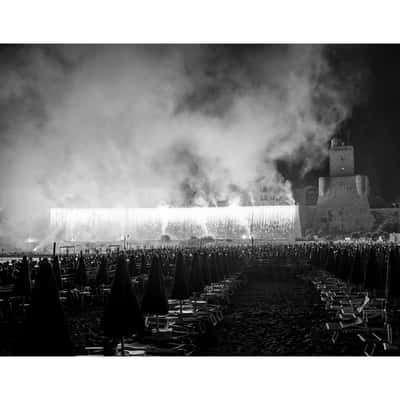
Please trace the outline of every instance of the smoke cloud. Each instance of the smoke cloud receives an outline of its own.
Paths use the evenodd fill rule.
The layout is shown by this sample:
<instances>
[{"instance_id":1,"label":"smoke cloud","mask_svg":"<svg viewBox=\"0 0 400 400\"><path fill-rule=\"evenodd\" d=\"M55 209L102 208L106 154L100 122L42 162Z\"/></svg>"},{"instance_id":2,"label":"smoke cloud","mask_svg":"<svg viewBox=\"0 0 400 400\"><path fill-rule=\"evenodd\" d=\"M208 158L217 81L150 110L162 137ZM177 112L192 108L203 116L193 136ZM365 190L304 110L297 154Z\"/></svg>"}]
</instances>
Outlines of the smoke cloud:
<instances>
[{"instance_id":1,"label":"smoke cloud","mask_svg":"<svg viewBox=\"0 0 400 400\"><path fill-rule=\"evenodd\" d=\"M342 84L334 74L324 46L179 46L127 45L89 46L68 45L62 46L39 46L5 47L1 49L0 74L0 207L2 211L2 233L23 237L44 235L48 225L49 207L115 207L156 206L163 202L178 205L219 205L222 201L248 203L265 200L282 204L292 202L291 185L278 171L276 164L279 159L297 163L301 154L303 173L320 164L325 155L326 142L349 115L357 97L351 83Z\"/></svg>"}]
</instances>

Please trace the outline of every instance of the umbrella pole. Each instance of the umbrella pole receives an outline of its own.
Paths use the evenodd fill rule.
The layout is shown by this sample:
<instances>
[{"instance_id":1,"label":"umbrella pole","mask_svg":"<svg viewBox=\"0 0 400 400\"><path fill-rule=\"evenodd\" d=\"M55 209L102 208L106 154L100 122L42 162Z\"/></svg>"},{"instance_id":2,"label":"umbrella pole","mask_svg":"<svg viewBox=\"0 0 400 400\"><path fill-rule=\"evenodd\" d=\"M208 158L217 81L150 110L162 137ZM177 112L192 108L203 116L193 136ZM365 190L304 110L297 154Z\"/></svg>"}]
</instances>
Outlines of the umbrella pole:
<instances>
[{"instance_id":1,"label":"umbrella pole","mask_svg":"<svg viewBox=\"0 0 400 400\"><path fill-rule=\"evenodd\" d=\"M22 296L22 307L23 315L25 318L25 296Z\"/></svg>"},{"instance_id":2,"label":"umbrella pole","mask_svg":"<svg viewBox=\"0 0 400 400\"><path fill-rule=\"evenodd\" d=\"M386 272L385 291L385 297L386 299L385 304L385 310L387 309L389 300L389 293L390 275L390 256L388 256L386 262ZM385 322L387 322L387 314L385 311Z\"/></svg>"},{"instance_id":3,"label":"umbrella pole","mask_svg":"<svg viewBox=\"0 0 400 400\"><path fill-rule=\"evenodd\" d=\"M180 314L184 313L183 312L182 301L180 298L179 302L180 306Z\"/></svg>"},{"instance_id":4,"label":"umbrella pole","mask_svg":"<svg viewBox=\"0 0 400 400\"><path fill-rule=\"evenodd\" d=\"M125 352L124 339L125 338L121 337L121 348L122 356L125 356Z\"/></svg>"},{"instance_id":5,"label":"umbrella pole","mask_svg":"<svg viewBox=\"0 0 400 400\"><path fill-rule=\"evenodd\" d=\"M385 289L385 296L387 301L388 301L389 295L389 262L389 256L386 261L386 272Z\"/></svg>"},{"instance_id":6,"label":"umbrella pole","mask_svg":"<svg viewBox=\"0 0 400 400\"><path fill-rule=\"evenodd\" d=\"M157 313L156 318L156 331L159 332L159 316Z\"/></svg>"}]
</instances>

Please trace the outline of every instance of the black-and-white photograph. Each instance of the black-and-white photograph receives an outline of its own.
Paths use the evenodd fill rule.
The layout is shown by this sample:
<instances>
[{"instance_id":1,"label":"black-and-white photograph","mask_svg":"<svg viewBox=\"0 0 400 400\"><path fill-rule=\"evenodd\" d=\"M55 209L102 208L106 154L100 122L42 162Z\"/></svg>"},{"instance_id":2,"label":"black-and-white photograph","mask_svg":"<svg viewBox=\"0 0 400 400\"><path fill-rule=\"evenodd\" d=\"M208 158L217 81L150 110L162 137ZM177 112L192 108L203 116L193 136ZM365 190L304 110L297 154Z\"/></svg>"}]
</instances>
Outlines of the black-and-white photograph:
<instances>
[{"instance_id":1,"label":"black-and-white photograph","mask_svg":"<svg viewBox=\"0 0 400 400\"><path fill-rule=\"evenodd\" d=\"M312 0L275 2L207 0L201 2L113 0L19 1L2 4L0 31L0 393L4 399L85 399L159 398L164 400L251 399L393 399L398 389L396 363L400 354L400 100L400 36L398 30L399 7L392 1L358 3L338 0L333 5Z\"/></svg>"},{"instance_id":2,"label":"black-and-white photograph","mask_svg":"<svg viewBox=\"0 0 400 400\"><path fill-rule=\"evenodd\" d=\"M400 135L400 46L392 34L395 12L387 13L384 25L391 30L387 40L365 16L366 7L353 19L347 9L326 11L307 20L298 12L300 5L280 15L248 5L239 10L236 5L212 6L198 3L189 19L182 5L176 13L169 2L142 16L137 6L126 12L100 14L102 6L58 7L56 16L45 14L43 23L27 5L14 22L5 11L0 29L0 358L1 394L27 389L27 398L39 392L60 398L142 396L184 398L302 398L371 398L388 397L395 369L389 361L400 355ZM359 37L357 23L367 27L368 38ZM201 30L199 36L190 34L192 24ZM65 26L68 34L57 33L57 24ZM334 34L323 32L322 25L333 27ZM233 36L225 35L227 24L233 28ZM152 33L149 40L140 34L147 29ZM93 24L102 28L91 36ZM311 35L301 35L308 26ZM110 10L118 11L117 0Z\"/></svg>"},{"instance_id":3,"label":"black-and-white photograph","mask_svg":"<svg viewBox=\"0 0 400 400\"><path fill-rule=\"evenodd\" d=\"M396 45L248 44L122 45L118 44L0 45L0 247L0 354L42 356L102 355L107 356L367 356L400 354L400 257L400 194L397 182L400 120L398 114L400 47Z\"/></svg>"}]
</instances>

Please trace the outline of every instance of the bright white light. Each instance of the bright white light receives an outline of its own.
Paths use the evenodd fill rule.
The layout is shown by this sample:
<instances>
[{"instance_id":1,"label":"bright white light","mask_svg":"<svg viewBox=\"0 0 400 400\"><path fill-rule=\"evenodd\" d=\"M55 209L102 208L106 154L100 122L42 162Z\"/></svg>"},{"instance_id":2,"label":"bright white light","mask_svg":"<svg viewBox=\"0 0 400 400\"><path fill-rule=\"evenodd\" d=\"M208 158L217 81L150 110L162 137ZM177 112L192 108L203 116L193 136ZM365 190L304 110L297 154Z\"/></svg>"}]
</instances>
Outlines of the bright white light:
<instances>
[{"instance_id":1,"label":"bright white light","mask_svg":"<svg viewBox=\"0 0 400 400\"><path fill-rule=\"evenodd\" d=\"M246 235L242 235L242 239L244 240L248 238L247 237Z\"/></svg>"},{"instance_id":2,"label":"bright white light","mask_svg":"<svg viewBox=\"0 0 400 400\"><path fill-rule=\"evenodd\" d=\"M232 208L233 207L239 207L240 205L240 197L238 196L236 197L235 197L231 199L230 199L228 207Z\"/></svg>"},{"instance_id":3,"label":"bright white light","mask_svg":"<svg viewBox=\"0 0 400 400\"><path fill-rule=\"evenodd\" d=\"M28 237L24 242L28 244L30 244L38 242L38 240L34 238L30 237Z\"/></svg>"},{"instance_id":4,"label":"bright white light","mask_svg":"<svg viewBox=\"0 0 400 400\"><path fill-rule=\"evenodd\" d=\"M132 240L158 240L163 235L167 235L174 239L180 240L195 237L211 236L217 238L247 238L251 237L277 239L298 236L300 228L298 214L298 207L289 205L279 206L259 206L249 207L232 204L228 207L208 207L176 208L163 205L155 208L118 208L66 209L51 209L51 231L60 232L64 240L89 241L112 241L119 237L121 241L128 232Z\"/></svg>"}]
</instances>

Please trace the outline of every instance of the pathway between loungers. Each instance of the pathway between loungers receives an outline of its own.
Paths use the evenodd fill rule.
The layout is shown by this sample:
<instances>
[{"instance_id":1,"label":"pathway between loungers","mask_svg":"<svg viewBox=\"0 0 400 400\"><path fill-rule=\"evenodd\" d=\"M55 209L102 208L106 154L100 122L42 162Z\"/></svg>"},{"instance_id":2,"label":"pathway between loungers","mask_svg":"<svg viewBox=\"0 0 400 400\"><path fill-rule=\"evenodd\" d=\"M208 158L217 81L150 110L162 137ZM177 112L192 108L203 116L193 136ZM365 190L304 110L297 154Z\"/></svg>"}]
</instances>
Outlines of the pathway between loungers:
<instances>
[{"instance_id":1,"label":"pathway between loungers","mask_svg":"<svg viewBox=\"0 0 400 400\"><path fill-rule=\"evenodd\" d=\"M329 335L324 329L324 324L326 320L326 313L323 308L317 306L319 298L307 282L288 273L280 276L267 276L263 274L250 274L248 284L237 292L233 298L230 310L226 312L224 321L219 325L207 344L198 351L196 355L213 356L250 356L261 355L266 356L277 355L281 356L310 355L353 355L360 354L358 349L351 349L348 344L331 344Z\"/></svg>"}]
</instances>

